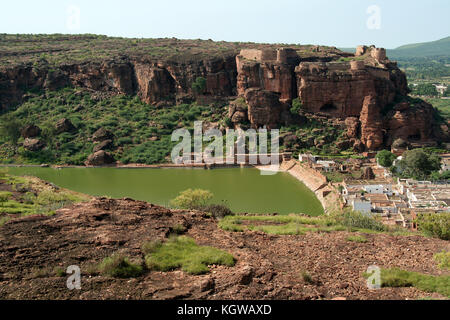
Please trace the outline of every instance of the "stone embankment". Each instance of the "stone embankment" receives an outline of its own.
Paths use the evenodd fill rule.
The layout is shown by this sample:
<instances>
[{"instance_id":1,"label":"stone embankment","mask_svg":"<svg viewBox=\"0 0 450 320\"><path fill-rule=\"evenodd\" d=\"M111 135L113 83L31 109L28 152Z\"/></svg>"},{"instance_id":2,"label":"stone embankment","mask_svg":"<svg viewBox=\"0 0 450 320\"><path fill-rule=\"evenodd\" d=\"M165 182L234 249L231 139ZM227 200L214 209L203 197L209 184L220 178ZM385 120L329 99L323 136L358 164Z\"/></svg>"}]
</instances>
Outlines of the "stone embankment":
<instances>
[{"instance_id":1,"label":"stone embankment","mask_svg":"<svg viewBox=\"0 0 450 320\"><path fill-rule=\"evenodd\" d=\"M294 177L303 183L312 191L313 191L321 203L326 213L329 214L341 209L341 202L340 197L337 191L327 180L327 178L318 171L293 159L282 163L280 168Z\"/></svg>"}]
</instances>

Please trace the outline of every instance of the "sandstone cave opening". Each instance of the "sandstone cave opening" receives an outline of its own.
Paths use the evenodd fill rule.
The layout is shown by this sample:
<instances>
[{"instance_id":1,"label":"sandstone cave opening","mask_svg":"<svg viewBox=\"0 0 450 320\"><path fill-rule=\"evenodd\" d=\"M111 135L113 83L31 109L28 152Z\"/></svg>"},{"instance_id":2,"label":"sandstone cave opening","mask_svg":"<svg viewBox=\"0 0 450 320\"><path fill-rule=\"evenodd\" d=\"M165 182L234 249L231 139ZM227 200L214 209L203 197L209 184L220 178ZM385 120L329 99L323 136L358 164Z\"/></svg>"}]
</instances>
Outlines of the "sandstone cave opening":
<instances>
[{"instance_id":1,"label":"sandstone cave opening","mask_svg":"<svg viewBox=\"0 0 450 320\"><path fill-rule=\"evenodd\" d=\"M417 141L421 140L421 136L420 133L416 133L416 134L408 136L408 140L411 141Z\"/></svg>"},{"instance_id":2,"label":"sandstone cave opening","mask_svg":"<svg viewBox=\"0 0 450 320\"><path fill-rule=\"evenodd\" d=\"M324 105L320 108L320 112L329 113L335 112L339 109L332 103L328 103Z\"/></svg>"}]
</instances>

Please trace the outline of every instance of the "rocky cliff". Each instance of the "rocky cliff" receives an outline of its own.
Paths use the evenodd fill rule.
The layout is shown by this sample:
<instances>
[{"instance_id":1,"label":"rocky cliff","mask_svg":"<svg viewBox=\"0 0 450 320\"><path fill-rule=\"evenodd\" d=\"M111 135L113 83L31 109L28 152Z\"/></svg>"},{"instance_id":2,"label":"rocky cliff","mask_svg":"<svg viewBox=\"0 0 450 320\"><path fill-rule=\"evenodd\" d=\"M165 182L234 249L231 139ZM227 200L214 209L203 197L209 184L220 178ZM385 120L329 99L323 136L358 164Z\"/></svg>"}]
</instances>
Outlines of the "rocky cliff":
<instances>
[{"instance_id":1,"label":"rocky cliff","mask_svg":"<svg viewBox=\"0 0 450 320\"><path fill-rule=\"evenodd\" d=\"M384 49L360 46L355 55L344 57L335 51L329 51L325 54L305 57L298 51L284 49L272 50L243 50L237 57L237 68L238 72L237 93L245 98L248 105L248 118L254 127L261 126L262 113L269 110L277 110L265 125L274 127L273 118L278 118L279 108L271 109L266 98L269 92L279 94L281 104L289 104L296 98L302 105L301 113L306 116L317 115L345 120L349 138L358 151L369 150L376 150L389 145L397 138L430 145L437 139L441 141L448 141L446 125L440 127L434 119L435 111L432 106L424 102L414 103L409 97L406 76L398 67L396 63L389 60ZM259 88L260 99L255 98L255 88ZM248 98L250 92L252 99Z\"/></svg>"},{"instance_id":2,"label":"rocky cliff","mask_svg":"<svg viewBox=\"0 0 450 320\"><path fill-rule=\"evenodd\" d=\"M50 65L46 60L37 64L29 62L0 67L0 110L4 111L26 100L28 90L54 90L67 86L75 86L98 92L113 94L137 95L146 103L161 106L192 102L200 96L214 99L240 96L245 99L245 109L230 105L230 118L234 125L249 121L254 128L265 126L272 128L288 123L299 124L299 118L290 112L292 101L296 98L301 105L300 118L317 115L344 120L348 127L348 138L362 149L375 150L390 144L398 137L413 142L429 142L438 139L446 142L448 127L435 123L433 106L423 103L412 105L407 98L408 90L405 74L386 55L385 50L372 47L359 47L355 55L344 53L334 48L306 46L283 47L249 44L248 48L238 51L236 47L211 56L206 54L186 56L182 54L156 58L140 54L125 54L115 57ZM194 92L192 85L199 78L204 78L204 87ZM172 40L172 44L177 52L178 41Z\"/></svg>"}]
</instances>

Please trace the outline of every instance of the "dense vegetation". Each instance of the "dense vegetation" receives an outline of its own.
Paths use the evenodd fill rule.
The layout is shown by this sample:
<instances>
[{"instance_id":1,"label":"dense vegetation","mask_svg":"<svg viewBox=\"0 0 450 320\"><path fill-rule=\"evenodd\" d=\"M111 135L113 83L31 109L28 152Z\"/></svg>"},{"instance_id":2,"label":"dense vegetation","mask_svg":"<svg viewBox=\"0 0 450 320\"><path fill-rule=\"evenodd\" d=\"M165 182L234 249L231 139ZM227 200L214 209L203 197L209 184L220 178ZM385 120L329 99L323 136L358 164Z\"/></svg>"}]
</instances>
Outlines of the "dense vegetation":
<instances>
[{"instance_id":1,"label":"dense vegetation","mask_svg":"<svg viewBox=\"0 0 450 320\"><path fill-rule=\"evenodd\" d=\"M412 150L409 150L403 153L401 160L395 161L397 157L389 151L385 150L380 151L376 156L378 163L382 166L390 169L395 176L402 178L411 178L417 180L431 180L435 181L440 180L450 180L450 174L447 172L440 172L441 168L441 159L439 154L429 149L416 149Z\"/></svg>"},{"instance_id":2,"label":"dense vegetation","mask_svg":"<svg viewBox=\"0 0 450 320\"><path fill-rule=\"evenodd\" d=\"M123 163L138 163L151 164L165 162L170 162L167 158L176 142L171 142L171 136L174 129L181 127L193 129L194 120L219 121L222 117L222 113L226 112L226 108L220 105L200 106L196 104L185 104L159 109L144 103L137 97L123 96L111 96L100 100L89 92L72 88L66 88L59 91L39 93L29 93L33 96L14 111L0 117L2 132L10 132L0 136L0 162L43 163L52 163L82 165L92 151L94 146L92 139L92 134L101 127L114 133L114 145L111 149L115 158ZM28 151L19 145L24 141L20 136L20 128L30 124L34 124L41 128L42 132L39 138L45 143L46 148L39 151ZM73 132L65 132L58 135L55 131L55 123L62 118L68 118L77 129Z\"/></svg>"},{"instance_id":3,"label":"dense vegetation","mask_svg":"<svg viewBox=\"0 0 450 320\"><path fill-rule=\"evenodd\" d=\"M412 178L418 180L425 180L431 178L433 173L435 175L441 168L441 161L440 157L436 154L432 153L430 154L421 149L415 149L405 152L402 157L402 160L397 163L394 169L394 173L400 177L405 178Z\"/></svg>"},{"instance_id":4,"label":"dense vegetation","mask_svg":"<svg viewBox=\"0 0 450 320\"><path fill-rule=\"evenodd\" d=\"M393 162L396 158L396 156L392 153L386 150L381 150L383 151L378 152L376 157L378 164L386 168L388 168L392 166Z\"/></svg>"},{"instance_id":5,"label":"dense vegetation","mask_svg":"<svg viewBox=\"0 0 450 320\"><path fill-rule=\"evenodd\" d=\"M443 212L441 213L420 214L417 218L417 222L419 230L425 233L426 235L436 237L445 240L450 240L450 212Z\"/></svg>"},{"instance_id":6,"label":"dense vegetation","mask_svg":"<svg viewBox=\"0 0 450 320\"><path fill-rule=\"evenodd\" d=\"M176 142L171 141L172 131L181 127L193 130L194 121L202 121L216 124L223 129L230 125L227 121L228 110L226 103L216 103L205 106L194 103L158 108L143 102L136 96L113 95L99 96L83 89L68 87L57 91L27 92L28 100L14 110L0 116L0 163L57 164L83 165L87 158L93 151L95 144L92 140L92 136L101 127L113 133L113 144L109 149L115 159L125 164L132 163L153 164L170 162L170 153ZM282 137L281 150L293 151L295 157L301 152L310 152L327 156L353 156L353 151L344 152L336 147L335 141L338 139L345 140L343 127L330 126L326 120L309 118L301 125L282 126L280 132ZM28 125L37 125L41 130L40 138L45 147L37 151L29 151L23 147L24 139L20 136L21 129ZM55 124L63 118L69 119L76 129L72 132L56 133ZM201 90L203 80L199 79L195 84ZM301 105L293 104L297 113L301 110Z\"/></svg>"},{"instance_id":7,"label":"dense vegetation","mask_svg":"<svg viewBox=\"0 0 450 320\"><path fill-rule=\"evenodd\" d=\"M440 56L438 57L428 57L400 58L398 59L399 67L405 71L407 75L409 80L414 82L418 80L432 80L448 78L450 77L450 65L449 67L450 60L450 56Z\"/></svg>"}]
</instances>

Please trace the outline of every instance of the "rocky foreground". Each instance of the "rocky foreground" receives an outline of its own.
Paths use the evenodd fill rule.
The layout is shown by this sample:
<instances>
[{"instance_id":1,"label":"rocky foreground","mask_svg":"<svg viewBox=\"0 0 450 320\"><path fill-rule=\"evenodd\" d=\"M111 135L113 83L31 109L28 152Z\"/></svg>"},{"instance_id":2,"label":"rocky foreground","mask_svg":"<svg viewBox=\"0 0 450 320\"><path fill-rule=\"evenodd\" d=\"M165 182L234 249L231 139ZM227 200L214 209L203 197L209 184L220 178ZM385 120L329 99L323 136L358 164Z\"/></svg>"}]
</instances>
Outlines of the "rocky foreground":
<instances>
[{"instance_id":1,"label":"rocky foreground","mask_svg":"<svg viewBox=\"0 0 450 320\"><path fill-rule=\"evenodd\" d=\"M126 199L118 200L98 198L88 202L76 204L71 208L62 209L52 217L32 216L9 221L0 228L0 299L334 299L338 298L355 299L418 299L426 297L446 298L440 295L422 292L414 288L383 288L379 290L369 290L362 275L370 264L388 268L395 267L407 270L436 275L443 274L433 259L434 254L449 246L446 241L418 236L395 236L387 234L368 234L366 243L347 242L348 232L312 233L296 236L278 236L257 232L230 233L219 229L216 220L203 213L197 212L174 211L142 202ZM209 274L197 276L187 274L181 271L163 272L149 271L136 279L116 279L91 272L92 266L118 251L136 261L143 261L143 255L140 248L144 242L157 239L164 240L171 234L175 225L183 225L186 229L186 235L195 239L199 245L213 246L231 253L237 260L235 267L211 266ZM65 270L70 265L80 265L82 276L80 290L69 291L66 286L67 275L54 273L55 269ZM312 277L306 281L301 272L309 273Z\"/></svg>"}]
</instances>

